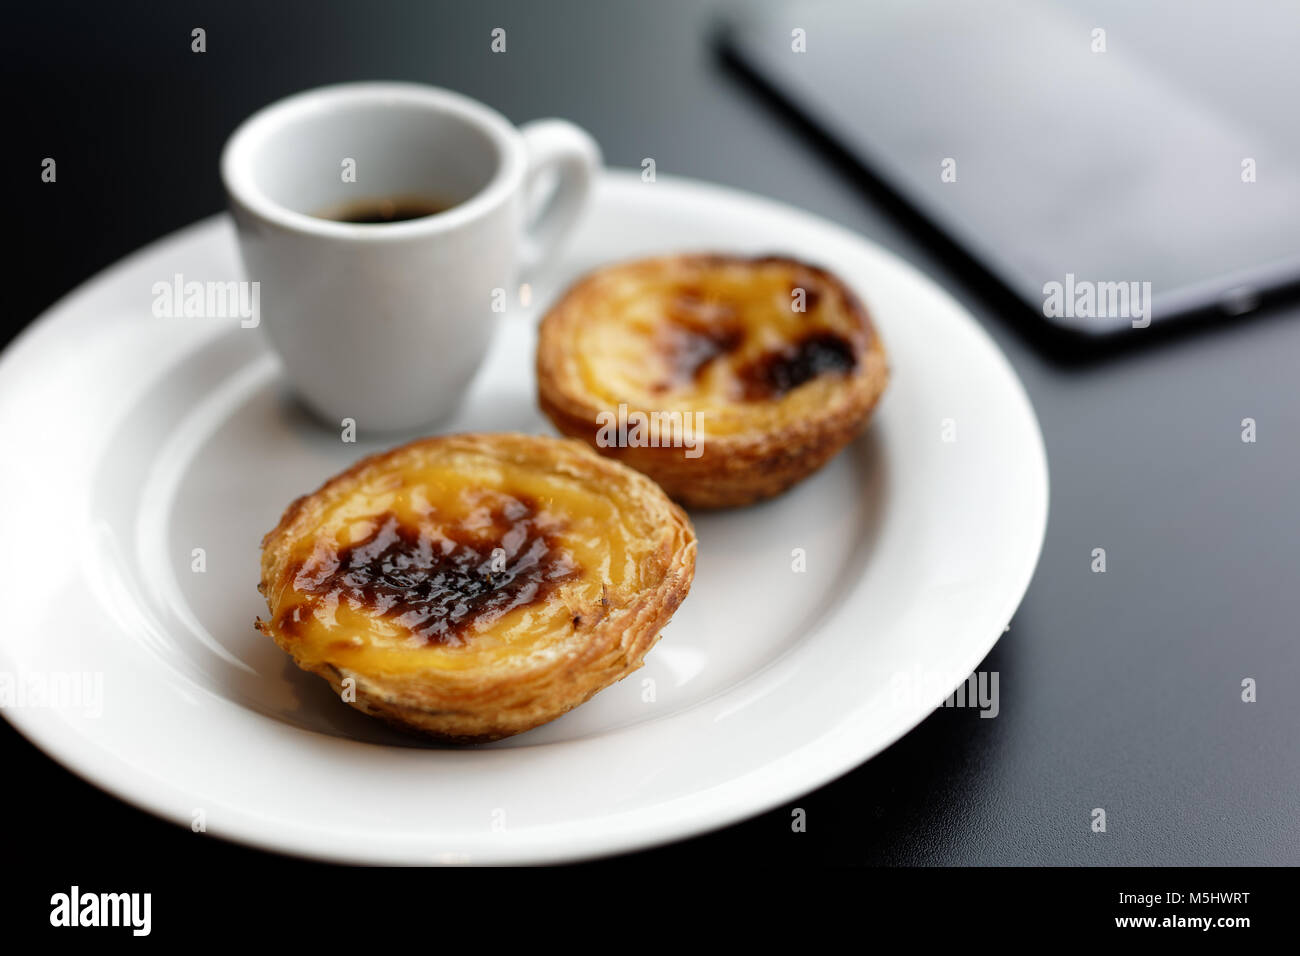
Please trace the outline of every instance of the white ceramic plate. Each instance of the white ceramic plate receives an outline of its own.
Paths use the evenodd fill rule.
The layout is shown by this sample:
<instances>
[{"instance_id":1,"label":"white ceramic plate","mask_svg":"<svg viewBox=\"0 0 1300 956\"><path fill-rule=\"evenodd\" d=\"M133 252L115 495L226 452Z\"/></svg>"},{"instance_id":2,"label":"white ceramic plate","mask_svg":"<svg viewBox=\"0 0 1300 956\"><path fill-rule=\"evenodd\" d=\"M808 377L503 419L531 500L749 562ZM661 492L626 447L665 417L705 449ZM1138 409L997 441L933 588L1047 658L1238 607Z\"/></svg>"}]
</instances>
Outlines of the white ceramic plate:
<instances>
[{"instance_id":1,"label":"white ceramic plate","mask_svg":"<svg viewBox=\"0 0 1300 956\"><path fill-rule=\"evenodd\" d=\"M239 279L232 226L223 216L201 222L128 257L59 303L11 346L0 361L0 488L6 544L0 551L1 669L8 678L7 718L54 758L115 795L186 826L279 851L343 861L396 863L560 861L629 850L701 833L785 803L852 769L918 724L988 653L1016 609L1037 562L1047 517L1047 471L1039 428L1022 388L999 350L954 300L909 267L852 233L788 207L699 183L610 172L553 281L533 290L533 307L511 315L463 410L444 430L552 431L535 406L532 360L537 312L575 274L618 258L687 249L787 253L834 269L866 300L889 351L893 378L869 432L815 476L776 501L727 513L696 514L699 562L692 592L639 672L549 726L487 747L457 750L421 745L342 705L322 680L302 673L251 624L266 609L257 590L259 541L290 501L364 454L405 438L350 443L309 419L287 393L259 331L240 328L238 319L154 318L151 309L155 281ZM793 571L795 548L804 550L806 572ZM194 549L203 548L206 571L194 571ZM956 441L944 441L944 419L952 419Z\"/></svg>"}]
</instances>

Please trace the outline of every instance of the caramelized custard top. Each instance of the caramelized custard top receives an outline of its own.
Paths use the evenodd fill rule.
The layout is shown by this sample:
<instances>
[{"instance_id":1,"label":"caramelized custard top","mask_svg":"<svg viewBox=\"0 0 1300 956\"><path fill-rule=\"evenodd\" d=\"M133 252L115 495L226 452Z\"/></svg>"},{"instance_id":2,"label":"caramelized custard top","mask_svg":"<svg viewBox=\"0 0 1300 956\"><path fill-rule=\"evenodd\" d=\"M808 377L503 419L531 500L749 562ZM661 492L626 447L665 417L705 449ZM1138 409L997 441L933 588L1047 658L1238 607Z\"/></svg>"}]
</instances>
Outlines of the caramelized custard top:
<instances>
[{"instance_id":1,"label":"caramelized custard top","mask_svg":"<svg viewBox=\"0 0 1300 956\"><path fill-rule=\"evenodd\" d=\"M815 332L806 335L783 348L771 351L740 367L738 371L746 400L756 401L779 397L821 375L849 373L857 366L857 360L851 344L843 337L833 332Z\"/></svg>"},{"instance_id":2,"label":"caramelized custard top","mask_svg":"<svg viewBox=\"0 0 1300 956\"><path fill-rule=\"evenodd\" d=\"M458 647L465 642L461 632L470 625L484 628L511 611L545 600L558 584L580 573L572 556L555 541L554 529L540 520L536 503L524 497L499 495L487 506L461 522L411 527L389 511L375 518L373 532L338 550L318 547L295 571L292 585L299 593L363 609L391 621L424 643Z\"/></svg>"},{"instance_id":3,"label":"caramelized custard top","mask_svg":"<svg viewBox=\"0 0 1300 956\"><path fill-rule=\"evenodd\" d=\"M639 408L703 412L705 430L719 434L743 429L752 416L769 416L789 398L795 403L781 413L797 417L824 405L839 380L856 372L875 336L864 307L842 283L821 269L778 257L696 256L612 269L595 277L583 292L588 301L573 343L578 369L589 394L615 408L620 401Z\"/></svg>"},{"instance_id":4,"label":"caramelized custard top","mask_svg":"<svg viewBox=\"0 0 1300 956\"><path fill-rule=\"evenodd\" d=\"M416 443L343 475L286 511L283 570L264 582L272 619L268 624L301 666L325 664L366 673L415 673L432 667L446 672L495 667L508 660L544 661L567 652L566 637L594 625L660 579L668 561L668 530L647 527L638 509L625 507L621 484L594 485L579 461L535 462L524 442L502 441L500 448L452 435L428 449Z\"/></svg>"}]
</instances>

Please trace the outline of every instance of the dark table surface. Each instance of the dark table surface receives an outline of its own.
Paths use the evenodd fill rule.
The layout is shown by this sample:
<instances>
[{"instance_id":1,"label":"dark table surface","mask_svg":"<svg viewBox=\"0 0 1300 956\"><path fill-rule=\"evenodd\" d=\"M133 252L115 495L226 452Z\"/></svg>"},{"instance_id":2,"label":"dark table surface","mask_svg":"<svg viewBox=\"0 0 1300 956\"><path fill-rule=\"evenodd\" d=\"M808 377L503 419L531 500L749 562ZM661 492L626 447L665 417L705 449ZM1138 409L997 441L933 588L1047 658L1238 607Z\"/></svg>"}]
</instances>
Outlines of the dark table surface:
<instances>
[{"instance_id":1,"label":"dark table surface","mask_svg":"<svg viewBox=\"0 0 1300 956\"><path fill-rule=\"evenodd\" d=\"M680 866L703 860L893 864L1300 864L1300 649L1300 535L1296 493L1300 468L1300 304L1098 359L1077 362L1039 349L1021 336L1015 307L892 213L887 203L721 64L709 40L717 7L701 2L381 3L29 4L8 16L3 66L16 119L5 153L20 213L4 334L7 339L64 293L133 249L224 206L215 164L222 142L243 116L281 95L323 83L359 79L407 79L451 87L490 103L516 122L554 114L580 123L599 140L611 165L634 167L652 156L661 172L703 178L774 197L848 226L909 260L962 301L1005 350L1033 400L1045 437L1051 472L1051 516L1041 562L1021 609L981 669L1000 672L1001 713L988 721L972 710L941 709L883 754L797 803L807 811L808 832L792 834L788 806L716 833L624 859ZM125 806L63 770L5 725L0 733L8 776L5 818L24 821L19 838L73 868L112 859L191 867L253 861L256 852L204 839ZM1141 8L1098 0L1108 28L1188 88L1249 118L1251 70L1208 78L1200 56L1210 43L1232 43L1231 32L1209 8L1157 2ZM44 156L59 160L57 189L37 181ZM507 28L508 54L489 53L489 32ZM207 29L208 53L190 53L190 30ZM1107 808L1107 834L1089 830L1093 807ZM1091 572L1091 551L1106 548L1108 573ZM1258 442L1241 442L1241 420L1258 422ZM1240 700L1244 678L1258 680L1258 702Z\"/></svg>"}]
</instances>

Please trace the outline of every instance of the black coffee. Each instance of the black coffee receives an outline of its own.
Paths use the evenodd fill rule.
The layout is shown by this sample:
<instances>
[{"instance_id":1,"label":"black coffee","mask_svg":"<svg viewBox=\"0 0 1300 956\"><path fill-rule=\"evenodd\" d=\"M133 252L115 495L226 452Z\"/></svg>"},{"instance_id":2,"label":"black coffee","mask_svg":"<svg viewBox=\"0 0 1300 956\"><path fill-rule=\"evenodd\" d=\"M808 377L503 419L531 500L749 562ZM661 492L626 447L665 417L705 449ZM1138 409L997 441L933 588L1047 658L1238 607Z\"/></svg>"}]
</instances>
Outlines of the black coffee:
<instances>
[{"instance_id":1,"label":"black coffee","mask_svg":"<svg viewBox=\"0 0 1300 956\"><path fill-rule=\"evenodd\" d=\"M415 196L400 196L362 199L337 206L315 214L320 218L359 224L377 224L407 221L437 214L451 208L454 204L427 197Z\"/></svg>"}]
</instances>

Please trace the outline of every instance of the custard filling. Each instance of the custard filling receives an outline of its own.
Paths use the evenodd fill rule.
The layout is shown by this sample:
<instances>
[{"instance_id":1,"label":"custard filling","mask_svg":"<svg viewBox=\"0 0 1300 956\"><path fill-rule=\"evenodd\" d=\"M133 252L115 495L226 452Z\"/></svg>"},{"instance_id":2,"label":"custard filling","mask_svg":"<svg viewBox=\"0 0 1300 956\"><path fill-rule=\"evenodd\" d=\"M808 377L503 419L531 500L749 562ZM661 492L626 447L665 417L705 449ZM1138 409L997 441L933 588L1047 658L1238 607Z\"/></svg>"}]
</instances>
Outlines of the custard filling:
<instances>
[{"instance_id":1,"label":"custard filling","mask_svg":"<svg viewBox=\"0 0 1300 956\"><path fill-rule=\"evenodd\" d=\"M434 464L423 462L362 476L359 484L326 505L315 524L297 539L273 603L274 626L291 641L295 657L305 663L323 662L364 672L398 673L430 668L453 670L488 665L509 655L544 654L555 638L571 634L589 617L601 616L662 577L664 567L636 547L652 530L631 526L613 499L575 478L466 453Z\"/></svg>"},{"instance_id":2,"label":"custard filling","mask_svg":"<svg viewBox=\"0 0 1300 956\"><path fill-rule=\"evenodd\" d=\"M814 269L796 269L782 260L706 260L701 268L665 270L660 276L618 272L596 277L586 296L586 312L573 333L578 372L588 395L612 408L622 401L639 409L701 413L701 428L716 434L735 433L756 420L805 414L832 399L837 382L857 369L860 355L871 343L859 303L848 298Z\"/></svg>"}]
</instances>

